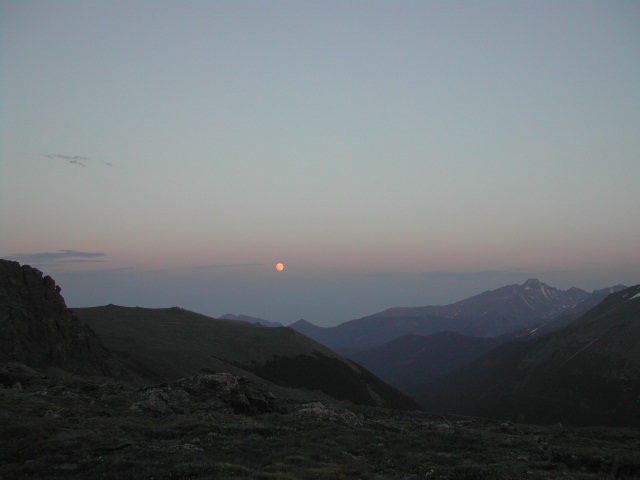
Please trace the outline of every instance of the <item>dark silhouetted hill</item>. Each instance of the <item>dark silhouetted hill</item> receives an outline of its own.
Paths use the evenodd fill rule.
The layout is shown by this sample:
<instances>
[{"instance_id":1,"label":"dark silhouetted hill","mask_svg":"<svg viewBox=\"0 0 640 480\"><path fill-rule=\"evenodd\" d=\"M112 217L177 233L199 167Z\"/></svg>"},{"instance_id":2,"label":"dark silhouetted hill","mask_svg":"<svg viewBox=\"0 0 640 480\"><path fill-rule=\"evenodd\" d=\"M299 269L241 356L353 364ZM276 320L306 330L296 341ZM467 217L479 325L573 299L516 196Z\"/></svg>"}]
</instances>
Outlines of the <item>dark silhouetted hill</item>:
<instances>
[{"instance_id":1,"label":"dark silhouetted hill","mask_svg":"<svg viewBox=\"0 0 640 480\"><path fill-rule=\"evenodd\" d=\"M95 329L108 347L120 356L127 366L150 382L166 382L197 374L204 368L208 371L227 372L252 378L259 377L281 387L320 391L334 399L348 401L358 404L405 409L419 408L416 403L403 394L386 384L362 367L344 358L313 340L289 328L267 328L242 321L215 319L179 308L155 309L109 305L100 307L74 309L75 313Z\"/></svg>"},{"instance_id":2,"label":"dark silhouetted hill","mask_svg":"<svg viewBox=\"0 0 640 480\"><path fill-rule=\"evenodd\" d=\"M349 357L367 368L383 380L409 394L413 394L418 386L470 363L484 353L494 348L505 341L498 338L487 338L471 337L451 332L439 332L426 336L408 335L369 350L355 353Z\"/></svg>"}]
</instances>

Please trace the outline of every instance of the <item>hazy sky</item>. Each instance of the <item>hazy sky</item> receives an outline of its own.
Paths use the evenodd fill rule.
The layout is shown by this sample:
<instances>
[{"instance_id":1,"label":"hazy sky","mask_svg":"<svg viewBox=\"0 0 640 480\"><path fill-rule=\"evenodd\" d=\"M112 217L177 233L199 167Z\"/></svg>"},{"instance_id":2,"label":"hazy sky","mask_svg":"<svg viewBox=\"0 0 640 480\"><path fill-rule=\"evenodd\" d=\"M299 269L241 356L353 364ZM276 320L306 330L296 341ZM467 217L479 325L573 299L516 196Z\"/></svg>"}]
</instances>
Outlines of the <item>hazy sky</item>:
<instances>
[{"instance_id":1,"label":"hazy sky","mask_svg":"<svg viewBox=\"0 0 640 480\"><path fill-rule=\"evenodd\" d=\"M288 323L301 318L327 326L392 307L450 303L490 289L536 277L555 287L593 289L640 282L640 1L441 1L2 1L1 75L0 256L30 264L55 277L70 307L114 304L159 307L176 305L210 315L241 313ZM275 270L277 261L287 264L284 273Z\"/></svg>"}]
</instances>

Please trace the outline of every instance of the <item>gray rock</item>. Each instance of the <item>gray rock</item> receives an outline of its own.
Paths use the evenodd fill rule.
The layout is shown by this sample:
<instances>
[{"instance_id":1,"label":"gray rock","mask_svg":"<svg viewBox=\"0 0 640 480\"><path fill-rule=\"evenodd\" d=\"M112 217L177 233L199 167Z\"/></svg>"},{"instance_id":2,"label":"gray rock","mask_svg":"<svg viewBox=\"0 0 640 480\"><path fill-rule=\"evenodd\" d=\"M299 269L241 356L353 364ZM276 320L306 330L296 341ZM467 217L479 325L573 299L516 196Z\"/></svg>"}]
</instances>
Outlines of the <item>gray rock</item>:
<instances>
[{"instance_id":1,"label":"gray rock","mask_svg":"<svg viewBox=\"0 0 640 480\"><path fill-rule=\"evenodd\" d=\"M51 277L43 276L42 272L28 265L21 266L18 262L4 260L0 260L0 363L19 362L34 368L58 367L77 374L103 376L122 374L122 369L94 332L68 309L57 285Z\"/></svg>"},{"instance_id":2,"label":"gray rock","mask_svg":"<svg viewBox=\"0 0 640 480\"><path fill-rule=\"evenodd\" d=\"M130 410L135 413L155 416L217 411L221 410L236 413L252 414L281 411L285 408L285 404L260 384L228 373L218 373L199 375L185 378L172 382L143 390L138 401L131 405Z\"/></svg>"}]
</instances>

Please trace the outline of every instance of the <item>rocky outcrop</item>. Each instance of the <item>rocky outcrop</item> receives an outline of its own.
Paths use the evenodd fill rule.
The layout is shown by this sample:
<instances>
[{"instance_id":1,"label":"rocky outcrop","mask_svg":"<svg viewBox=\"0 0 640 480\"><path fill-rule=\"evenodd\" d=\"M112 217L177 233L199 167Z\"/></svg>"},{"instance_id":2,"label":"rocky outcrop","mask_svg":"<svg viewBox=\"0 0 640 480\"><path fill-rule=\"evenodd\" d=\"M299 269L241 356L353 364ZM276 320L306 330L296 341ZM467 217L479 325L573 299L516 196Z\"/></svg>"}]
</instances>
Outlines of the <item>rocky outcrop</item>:
<instances>
[{"instance_id":1,"label":"rocky outcrop","mask_svg":"<svg viewBox=\"0 0 640 480\"><path fill-rule=\"evenodd\" d=\"M171 415L192 415L205 421L215 418L217 422L226 415L254 416L266 413L284 414L302 421L329 422L355 427L363 425L364 418L339 404L317 401L308 403L274 394L267 383L226 372L211 372L183 378L172 382L149 386L143 386L130 383L103 382L100 378L65 375L56 375L55 371L50 370L45 374L16 361L0 365L0 395L9 390L47 398L62 396L66 398L90 397L92 414L111 416L115 412L108 412L108 406L127 409L119 415L152 418L158 418ZM43 416L53 418L68 418L74 414L66 409L44 411Z\"/></svg>"},{"instance_id":2,"label":"rocky outcrop","mask_svg":"<svg viewBox=\"0 0 640 480\"><path fill-rule=\"evenodd\" d=\"M330 422L337 423L353 427L358 427L364 424L363 416L356 414L349 410L343 407L333 406L327 406L321 402L315 402L301 405L291 414L297 417L324 422Z\"/></svg>"},{"instance_id":3,"label":"rocky outcrop","mask_svg":"<svg viewBox=\"0 0 640 480\"><path fill-rule=\"evenodd\" d=\"M194 415L206 418L212 414L225 413L232 414L255 415L265 413L280 413L311 421L338 423L352 427L363 426L363 417L354 413L343 406L335 405L326 405L321 402L303 403L277 397L263 384L241 376L236 376L230 373L215 373L198 375L159 385L143 388L129 394L138 400L129 407L130 413L151 417L160 417L173 414Z\"/></svg>"},{"instance_id":4,"label":"rocky outcrop","mask_svg":"<svg viewBox=\"0 0 640 480\"><path fill-rule=\"evenodd\" d=\"M115 359L88 325L83 323L68 309L57 285L50 276L44 276L42 272L28 265L21 265L14 261L0 260L0 363L11 362L19 362L34 368L58 367L77 374L106 376L123 373Z\"/></svg>"},{"instance_id":5,"label":"rocky outcrop","mask_svg":"<svg viewBox=\"0 0 640 480\"><path fill-rule=\"evenodd\" d=\"M252 414L274 412L282 412L286 410L286 404L263 386L244 377L240 377L227 373L217 373L199 375L185 378L172 382L148 388L142 392L141 399L130 407L131 412L153 416L160 416L170 414L185 414L201 412L227 411L233 413Z\"/></svg>"}]
</instances>

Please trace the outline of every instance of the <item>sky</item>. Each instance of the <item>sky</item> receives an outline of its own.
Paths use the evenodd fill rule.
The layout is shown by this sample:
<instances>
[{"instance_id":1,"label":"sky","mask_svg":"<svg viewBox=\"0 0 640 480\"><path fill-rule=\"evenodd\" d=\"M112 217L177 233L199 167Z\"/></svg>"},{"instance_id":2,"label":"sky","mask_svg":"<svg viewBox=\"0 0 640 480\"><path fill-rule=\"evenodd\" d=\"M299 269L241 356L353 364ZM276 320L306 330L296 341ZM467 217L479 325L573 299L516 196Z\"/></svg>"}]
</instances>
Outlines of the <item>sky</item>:
<instances>
[{"instance_id":1,"label":"sky","mask_svg":"<svg viewBox=\"0 0 640 480\"><path fill-rule=\"evenodd\" d=\"M112 304L151 307L177 306L208 315L244 314L289 324L301 318L326 327L394 307L448 304L494 288L536 278L554 287L591 290L640 282L640 1L218 1L22 0L0 2L0 257L37 267L57 281L70 308Z\"/></svg>"}]
</instances>

